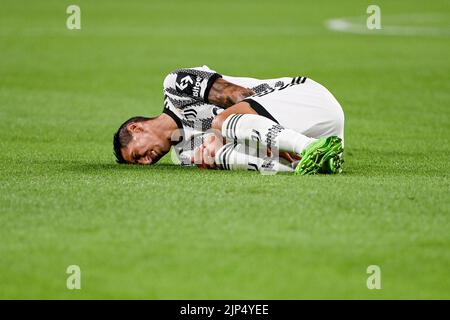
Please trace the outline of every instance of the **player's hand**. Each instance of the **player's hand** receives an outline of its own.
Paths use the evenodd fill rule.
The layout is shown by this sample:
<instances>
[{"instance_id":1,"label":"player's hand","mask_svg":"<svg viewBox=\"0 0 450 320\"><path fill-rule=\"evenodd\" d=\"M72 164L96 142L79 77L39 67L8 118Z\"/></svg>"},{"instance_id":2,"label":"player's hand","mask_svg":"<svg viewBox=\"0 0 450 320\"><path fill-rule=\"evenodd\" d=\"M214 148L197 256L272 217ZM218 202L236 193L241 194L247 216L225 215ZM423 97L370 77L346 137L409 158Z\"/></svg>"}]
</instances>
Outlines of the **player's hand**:
<instances>
[{"instance_id":1,"label":"player's hand","mask_svg":"<svg viewBox=\"0 0 450 320\"><path fill-rule=\"evenodd\" d=\"M222 138L217 136L214 134L208 134L204 139L203 144L198 147L194 150L194 154L192 158L192 162L200 168L207 169L216 169L217 167L215 161L215 155L217 151L222 145Z\"/></svg>"},{"instance_id":2,"label":"player's hand","mask_svg":"<svg viewBox=\"0 0 450 320\"><path fill-rule=\"evenodd\" d=\"M279 155L281 157L287 160L291 163L295 162L296 161L301 160L301 157L293 153L284 152L280 152Z\"/></svg>"}]
</instances>

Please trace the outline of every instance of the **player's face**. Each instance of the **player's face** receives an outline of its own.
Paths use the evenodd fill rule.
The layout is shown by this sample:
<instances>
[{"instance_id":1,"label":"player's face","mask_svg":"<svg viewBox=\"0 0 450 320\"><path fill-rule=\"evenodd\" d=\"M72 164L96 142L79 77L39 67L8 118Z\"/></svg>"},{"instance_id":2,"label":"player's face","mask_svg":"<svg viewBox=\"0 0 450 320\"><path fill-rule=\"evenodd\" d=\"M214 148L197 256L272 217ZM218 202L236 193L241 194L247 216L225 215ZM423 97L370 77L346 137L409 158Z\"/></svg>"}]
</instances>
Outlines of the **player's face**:
<instances>
[{"instance_id":1,"label":"player's face","mask_svg":"<svg viewBox=\"0 0 450 320\"><path fill-rule=\"evenodd\" d=\"M122 149L122 153L124 158L128 163L141 164L145 164L147 165L156 163L159 159L167 153L170 147L164 140L160 138L156 135L151 132L142 131L140 132L133 132L133 137L128 146Z\"/></svg>"}]
</instances>

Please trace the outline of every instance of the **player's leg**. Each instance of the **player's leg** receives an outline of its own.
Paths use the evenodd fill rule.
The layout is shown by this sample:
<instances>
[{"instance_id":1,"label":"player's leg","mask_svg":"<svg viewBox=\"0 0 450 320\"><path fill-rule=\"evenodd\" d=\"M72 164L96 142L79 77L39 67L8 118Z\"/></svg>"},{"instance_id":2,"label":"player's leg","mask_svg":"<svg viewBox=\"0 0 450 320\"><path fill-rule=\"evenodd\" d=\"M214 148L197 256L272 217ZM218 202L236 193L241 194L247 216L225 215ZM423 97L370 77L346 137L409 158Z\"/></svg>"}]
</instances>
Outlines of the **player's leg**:
<instances>
[{"instance_id":1,"label":"player's leg","mask_svg":"<svg viewBox=\"0 0 450 320\"><path fill-rule=\"evenodd\" d=\"M307 145L315 141L317 139L310 138L291 129L287 128L268 118L257 114L255 110L246 102L241 102L225 110L213 119L212 128L220 131L224 137L234 140L243 141L247 140L257 142L269 148L276 147L282 151L293 152L299 154L305 149Z\"/></svg>"},{"instance_id":2,"label":"player's leg","mask_svg":"<svg viewBox=\"0 0 450 320\"><path fill-rule=\"evenodd\" d=\"M293 78L291 83L285 84L275 90L260 94L244 100L244 102L248 102L253 110L266 118L271 119L284 127L308 137L318 139L313 143L309 143L301 152L293 150L302 156L302 160L296 172L301 174L318 172L329 173L339 173L343 162L342 151L344 131L344 116L341 106L332 94L322 85L310 79L300 77Z\"/></svg>"},{"instance_id":3,"label":"player's leg","mask_svg":"<svg viewBox=\"0 0 450 320\"><path fill-rule=\"evenodd\" d=\"M232 142L224 145L222 135L218 132L211 132L203 136L203 143L195 149L191 155L191 163L196 165L201 168L208 169L235 170L241 170L258 171L266 173L283 172L293 172L296 165L299 159L292 155L286 153L276 154L276 150L269 150L259 144L248 141L242 142Z\"/></svg>"},{"instance_id":4,"label":"player's leg","mask_svg":"<svg viewBox=\"0 0 450 320\"><path fill-rule=\"evenodd\" d=\"M266 94L254 96L244 100L250 103L252 107L259 114L272 118L285 127L289 128L309 137L318 138L331 136L335 135L344 140L344 114L342 108L339 103L329 90L320 84L310 79L305 79L294 85Z\"/></svg>"},{"instance_id":5,"label":"player's leg","mask_svg":"<svg viewBox=\"0 0 450 320\"><path fill-rule=\"evenodd\" d=\"M303 78L300 82L285 89L277 91L272 94L260 97L255 97L253 102L258 102L264 105L267 109L266 111L276 118L283 125L310 137L318 138L318 141L308 146L307 150L303 151L301 164L297 167L296 173L303 174L310 172L311 168L316 167L317 159L320 159L321 164L318 172L325 173L338 173L342 171L343 158L344 120L344 114L342 108L339 103L330 91L322 85L310 79Z\"/></svg>"},{"instance_id":6,"label":"player's leg","mask_svg":"<svg viewBox=\"0 0 450 320\"><path fill-rule=\"evenodd\" d=\"M286 128L274 121L264 116L255 114L255 110L246 102L241 102L229 108L217 116L213 122L213 128L220 131L225 138L241 141L245 140L258 142L269 148L275 147L282 151L293 152L302 156L302 159L296 169L296 173L300 174L329 173L336 173L341 171L340 167L337 162L338 156L342 151L341 139L335 136L326 138L316 139L308 137L292 129ZM337 160L332 160L336 164L328 165L332 158Z\"/></svg>"},{"instance_id":7,"label":"player's leg","mask_svg":"<svg viewBox=\"0 0 450 320\"><path fill-rule=\"evenodd\" d=\"M280 158L266 157L267 149L263 148L254 147L246 143L238 143L232 142L224 145L215 153L215 162L218 168L222 170L246 170L270 173L275 172L294 172L294 167L286 160Z\"/></svg>"}]
</instances>

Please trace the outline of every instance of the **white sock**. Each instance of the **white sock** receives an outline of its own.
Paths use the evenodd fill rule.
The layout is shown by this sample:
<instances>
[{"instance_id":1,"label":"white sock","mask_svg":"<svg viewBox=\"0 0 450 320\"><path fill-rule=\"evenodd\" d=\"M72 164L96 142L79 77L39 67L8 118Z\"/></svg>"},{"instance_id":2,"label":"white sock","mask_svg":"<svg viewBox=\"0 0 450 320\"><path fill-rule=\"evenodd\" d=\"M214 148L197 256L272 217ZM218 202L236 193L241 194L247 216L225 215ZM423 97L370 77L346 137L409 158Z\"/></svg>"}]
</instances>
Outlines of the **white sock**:
<instances>
[{"instance_id":1,"label":"white sock","mask_svg":"<svg viewBox=\"0 0 450 320\"><path fill-rule=\"evenodd\" d=\"M288 164L284 164L274 158L267 158L267 149L253 148L247 144L237 143L227 143L216 152L215 158L215 162L219 169L226 170L244 170L270 172L294 172L293 168Z\"/></svg>"},{"instance_id":2,"label":"white sock","mask_svg":"<svg viewBox=\"0 0 450 320\"><path fill-rule=\"evenodd\" d=\"M249 114L231 114L224 122L222 126L222 135L227 138L240 141L245 140L258 142L270 148L275 147L282 151L293 152L300 154L308 144L309 144L317 139L310 138L291 129L286 128L267 118L259 115Z\"/></svg>"}]
</instances>

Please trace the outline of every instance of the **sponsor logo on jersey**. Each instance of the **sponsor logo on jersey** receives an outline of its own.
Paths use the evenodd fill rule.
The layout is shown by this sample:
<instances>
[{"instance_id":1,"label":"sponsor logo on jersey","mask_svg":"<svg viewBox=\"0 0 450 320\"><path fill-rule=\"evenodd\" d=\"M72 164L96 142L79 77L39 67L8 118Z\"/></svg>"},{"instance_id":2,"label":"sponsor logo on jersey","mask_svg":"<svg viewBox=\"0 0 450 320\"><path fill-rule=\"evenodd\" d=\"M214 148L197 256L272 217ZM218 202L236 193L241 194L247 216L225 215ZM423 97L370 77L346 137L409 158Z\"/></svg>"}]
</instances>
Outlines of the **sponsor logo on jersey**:
<instances>
[{"instance_id":1,"label":"sponsor logo on jersey","mask_svg":"<svg viewBox=\"0 0 450 320\"><path fill-rule=\"evenodd\" d=\"M200 90L202 78L198 76L196 77L196 81L193 88L193 96L195 97L199 97L200 95Z\"/></svg>"},{"instance_id":2,"label":"sponsor logo on jersey","mask_svg":"<svg viewBox=\"0 0 450 320\"><path fill-rule=\"evenodd\" d=\"M189 84L193 84L193 80L192 80L191 76L188 75L184 77L178 82L177 80L176 85L176 86L178 89L182 91L186 89L189 85Z\"/></svg>"},{"instance_id":3,"label":"sponsor logo on jersey","mask_svg":"<svg viewBox=\"0 0 450 320\"><path fill-rule=\"evenodd\" d=\"M181 72L179 73L178 73L175 85L177 90L179 93L183 93L190 96L196 97L200 97L201 85L203 78L199 76L196 76Z\"/></svg>"}]
</instances>

